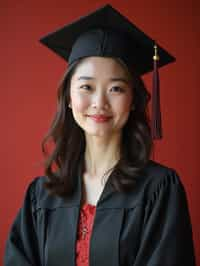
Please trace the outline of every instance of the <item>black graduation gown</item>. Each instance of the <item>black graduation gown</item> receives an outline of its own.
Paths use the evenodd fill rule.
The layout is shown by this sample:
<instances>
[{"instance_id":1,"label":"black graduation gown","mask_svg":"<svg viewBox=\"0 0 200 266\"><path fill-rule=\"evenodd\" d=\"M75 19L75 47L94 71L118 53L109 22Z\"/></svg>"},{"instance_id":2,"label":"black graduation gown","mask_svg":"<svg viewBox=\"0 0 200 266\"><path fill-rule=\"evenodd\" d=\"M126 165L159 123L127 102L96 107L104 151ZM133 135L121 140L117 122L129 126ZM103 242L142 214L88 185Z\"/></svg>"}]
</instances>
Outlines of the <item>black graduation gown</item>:
<instances>
[{"instance_id":1,"label":"black graduation gown","mask_svg":"<svg viewBox=\"0 0 200 266\"><path fill-rule=\"evenodd\" d=\"M126 194L120 193L115 191L108 180L98 201L90 244L89 266L181 266L186 265L191 266L195 265L195 259L193 241L193 236L187 200L185 191L180 179L175 170L171 169L150 160L132 193ZM77 175L79 183L73 197L66 201L59 197L49 195L42 185L46 177L38 177L34 179L29 186L25 196L24 203L17 216L11 228L6 244L4 260L5 266L17 265L22 266L75 266L75 247L82 188L80 175Z\"/></svg>"}]
</instances>

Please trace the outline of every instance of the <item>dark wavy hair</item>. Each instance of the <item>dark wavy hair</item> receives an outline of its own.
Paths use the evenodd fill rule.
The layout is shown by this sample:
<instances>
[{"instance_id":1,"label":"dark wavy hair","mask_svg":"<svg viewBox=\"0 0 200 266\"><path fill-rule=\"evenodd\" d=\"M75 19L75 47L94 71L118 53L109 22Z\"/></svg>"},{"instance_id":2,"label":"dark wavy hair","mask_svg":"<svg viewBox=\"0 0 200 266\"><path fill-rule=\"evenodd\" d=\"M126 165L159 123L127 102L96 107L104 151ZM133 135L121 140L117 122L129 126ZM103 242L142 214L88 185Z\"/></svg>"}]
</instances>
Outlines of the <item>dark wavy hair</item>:
<instances>
[{"instance_id":1,"label":"dark wavy hair","mask_svg":"<svg viewBox=\"0 0 200 266\"><path fill-rule=\"evenodd\" d=\"M73 117L72 111L68 106L70 94L70 86L71 78L77 67L82 60L82 58L71 65L67 70L62 79L58 88L57 101L57 111L54 117L48 132L42 141L41 146L45 158L44 165L44 171L49 180L43 185L50 193L64 198L70 196L73 192L77 184L77 168L81 169L81 174L83 174L84 168L84 154L86 145L84 131L78 126ZM112 185L117 191L123 192L127 192L133 189L136 179L148 161L150 157L153 144L151 133L147 106L150 99L150 95L145 87L143 80L136 72L129 69L129 73L132 77L133 101L134 109L130 113L127 122L122 130L121 151L120 158L116 165L111 169L109 178ZM116 59L122 66L127 68L120 60ZM49 144L51 147L52 152L49 152Z\"/></svg>"}]
</instances>

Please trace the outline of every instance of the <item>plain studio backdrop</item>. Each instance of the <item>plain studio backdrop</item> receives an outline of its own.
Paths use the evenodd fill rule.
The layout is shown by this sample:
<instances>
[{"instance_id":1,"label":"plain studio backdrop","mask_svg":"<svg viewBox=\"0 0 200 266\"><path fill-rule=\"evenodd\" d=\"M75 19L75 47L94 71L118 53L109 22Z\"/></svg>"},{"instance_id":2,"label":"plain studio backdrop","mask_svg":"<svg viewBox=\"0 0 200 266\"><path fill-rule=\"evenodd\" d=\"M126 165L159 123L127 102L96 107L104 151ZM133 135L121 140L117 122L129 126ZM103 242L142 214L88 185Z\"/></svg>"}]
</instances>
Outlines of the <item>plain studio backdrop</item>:
<instances>
[{"instance_id":1,"label":"plain studio backdrop","mask_svg":"<svg viewBox=\"0 0 200 266\"><path fill-rule=\"evenodd\" d=\"M105 4L109 3L117 9L151 37L157 40L160 45L164 47L176 57L176 62L160 69L161 89L161 105L164 135L163 139L155 143L154 159L177 170L186 189L193 228L197 265L200 265L200 210L199 206L200 198L199 152L200 146L199 140L200 132L199 118L200 114L200 66L200 1L183 0L155 1L142 0L138 1L130 0L115 0L107 2L102 0L84 1L76 0L72 1L64 0L51 1L43 0L19 1L3 0L0 4L0 29L1 35L0 42L0 75L1 79L0 100L0 116L1 128L0 132L1 146L1 160L0 225L0 257L2 262L5 243L9 229L23 200L24 194L29 182L36 176L43 174L43 169L39 164L43 159L40 147L42 138L46 132L56 109L56 92L59 81L66 68L66 63L39 43L38 39L47 33L64 25L87 13L92 11ZM151 92L152 74L147 74L144 78L146 84Z\"/></svg>"}]
</instances>

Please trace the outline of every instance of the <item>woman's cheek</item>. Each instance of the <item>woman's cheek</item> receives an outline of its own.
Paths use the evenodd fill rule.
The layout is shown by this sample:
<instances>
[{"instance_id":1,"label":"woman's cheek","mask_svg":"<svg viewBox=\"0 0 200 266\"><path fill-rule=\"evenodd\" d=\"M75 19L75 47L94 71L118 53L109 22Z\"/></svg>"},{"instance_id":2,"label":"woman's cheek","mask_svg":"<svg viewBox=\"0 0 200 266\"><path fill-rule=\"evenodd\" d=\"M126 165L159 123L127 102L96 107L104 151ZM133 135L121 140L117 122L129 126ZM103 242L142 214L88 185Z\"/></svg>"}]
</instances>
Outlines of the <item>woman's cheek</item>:
<instances>
[{"instance_id":1,"label":"woman's cheek","mask_svg":"<svg viewBox=\"0 0 200 266\"><path fill-rule=\"evenodd\" d=\"M131 95L130 97L126 97L122 98L118 101L116 105L118 108L118 112L121 113L129 113L131 108L132 99Z\"/></svg>"},{"instance_id":2,"label":"woman's cheek","mask_svg":"<svg viewBox=\"0 0 200 266\"><path fill-rule=\"evenodd\" d=\"M74 97L72 99L72 107L76 112L80 112L81 113L86 111L89 105L89 101L90 102L88 98L89 97L86 97L82 95L74 95Z\"/></svg>"}]
</instances>

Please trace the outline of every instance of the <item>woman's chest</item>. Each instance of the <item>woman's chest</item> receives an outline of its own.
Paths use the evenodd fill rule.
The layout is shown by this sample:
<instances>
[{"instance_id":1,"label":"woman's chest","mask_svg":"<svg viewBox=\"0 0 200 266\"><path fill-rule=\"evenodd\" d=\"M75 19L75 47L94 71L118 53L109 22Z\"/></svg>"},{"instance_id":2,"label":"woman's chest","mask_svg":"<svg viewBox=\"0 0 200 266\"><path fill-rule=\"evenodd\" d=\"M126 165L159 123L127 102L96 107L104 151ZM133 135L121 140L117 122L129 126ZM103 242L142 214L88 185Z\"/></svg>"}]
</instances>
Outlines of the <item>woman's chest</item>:
<instances>
[{"instance_id":1,"label":"woman's chest","mask_svg":"<svg viewBox=\"0 0 200 266\"><path fill-rule=\"evenodd\" d=\"M95 213L92 231L90 239L89 254L89 258L90 266L124 266L133 265L139 245L142 221L142 211L141 206L137 206L131 209L117 208L97 208ZM61 266L66 261L65 265L75 266L76 256L76 245L79 220L79 207L72 207L70 208L58 208L53 211L40 210L37 215L39 224L37 226L41 261L43 262L42 266Z\"/></svg>"}]
</instances>

